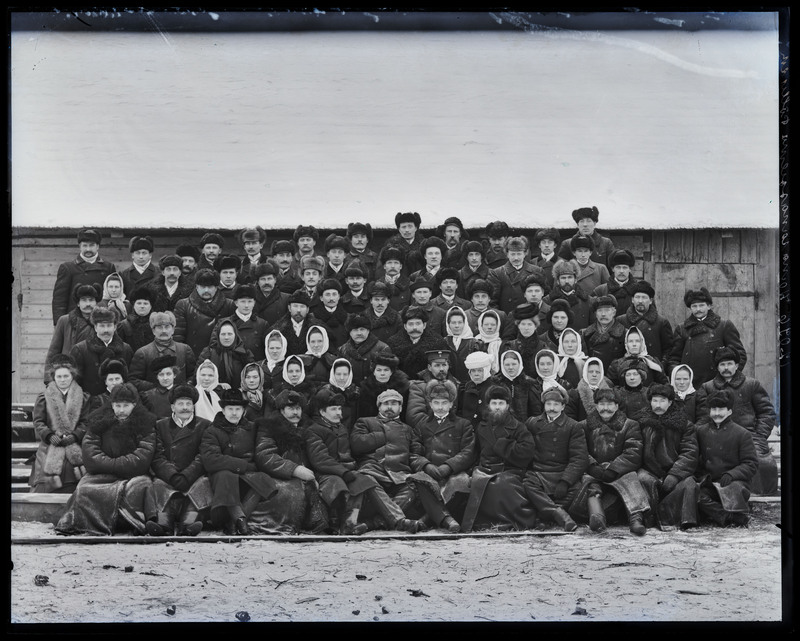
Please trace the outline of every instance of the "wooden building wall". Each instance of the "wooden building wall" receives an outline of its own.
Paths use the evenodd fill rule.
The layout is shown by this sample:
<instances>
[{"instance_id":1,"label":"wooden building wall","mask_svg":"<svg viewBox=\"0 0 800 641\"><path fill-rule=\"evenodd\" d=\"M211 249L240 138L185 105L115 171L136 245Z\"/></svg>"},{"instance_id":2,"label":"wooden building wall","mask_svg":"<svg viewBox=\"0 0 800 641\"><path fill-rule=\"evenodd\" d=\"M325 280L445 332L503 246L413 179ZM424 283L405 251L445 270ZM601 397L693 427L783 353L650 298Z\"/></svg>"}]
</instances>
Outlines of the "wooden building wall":
<instances>
[{"instance_id":1,"label":"wooden building wall","mask_svg":"<svg viewBox=\"0 0 800 641\"><path fill-rule=\"evenodd\" d=\"M617 247L630 249L638 259L633 272L636 278L646 278L654 285L659 311L676 326L688 316L682 300L685 291L705 284L714 297L715 308L722 316L731 318L740 330L748 355L745 373L760 379L778 406L777 315L777 266L778 230L737 229L733 230L618 231L607 232ZM76 258L76 228L65 228L53 230L16 228L12 232L12 268L14 277L12 291L12 402L32 402L42 389L43 366L53 329L51 306L52 292L59 263ZM129 265L128 238L142 231L133 229L100 230L104 237L100 255L123 269ZM157 258L183 243L196 243L207 230L199 229L159 230L151 234L155 244ZM394 229L375 230L372 246L379 249ZM222 232L227 248L239 251L234 232ZM269 231L269 241L291 237L291 229ZM573 234L575 229L563 229L562 237ZM530 238L535 230L522 230ZM432 230L423 228L423 233L430 234Z\"/></svg>"}]
</instances>

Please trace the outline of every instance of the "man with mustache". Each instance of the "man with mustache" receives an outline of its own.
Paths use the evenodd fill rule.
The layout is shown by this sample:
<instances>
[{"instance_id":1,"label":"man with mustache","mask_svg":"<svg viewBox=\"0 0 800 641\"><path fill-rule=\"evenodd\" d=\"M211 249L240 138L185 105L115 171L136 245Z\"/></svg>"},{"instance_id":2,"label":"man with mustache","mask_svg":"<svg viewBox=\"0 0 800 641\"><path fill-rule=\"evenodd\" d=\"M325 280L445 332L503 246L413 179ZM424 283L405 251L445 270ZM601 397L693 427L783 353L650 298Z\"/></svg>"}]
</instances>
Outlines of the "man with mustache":
<instances>
[{"instance_id":1,"label":"man with mustache","mask_svg":"<svg viewBox=\"0 0 800 641\"><path fill-rule=\"evenodd\" d=\"M208 269L214 269L214 263L219 257L224 246L224 240L221 235L213 232L205 233L199 244L200 252L200 257L197 263L197 270Z\"/></svg>"},{"instance_id":2,"label":"man with mustache","mask_svg":"<svg viewBox=\"0 0 800 641\"><path fill-rule=\"evenodd\" d=\"M74 345L90 337L95 333L90 321L91 313L101 299L101 292L93 285L77 285L72 296L77 305L72 311L63 315L59 318L52 336L45 361L45 384L49 383L49 370L47 366L57 354L68 354Z\"/></svg>"},{"instance_id":3,"label":"man with mustache","mask_svg":"<svg viewBox=\"0 0 800 641\"><path fill-rule=\"evenodd\" d=\"M658 313L654 303L655 292L651 284L643 279L636 282L630 290L631 298L629 306L617 319L626 329L633 326L638 328L644 337L648 354L661 362L666 367L666 362L673 345L673 331L670 321Z\"/></svg>"},{"instance_id":4,"label":"man with mustache","mask_svg":"<svg viewBox=\"0 0 800 641\"><path fill-rule=\"evenodd\" d=\"M327 326L309 312L311 304L311 299L305 291L301 289L291 294L288 298L287 313L267 330L267 335L274 330L278 331L287 339L287 347L286 356L305 354L307 349L306 338L309 329L316 324L327 331Z\"/></svg>"},{"instance_id":5,"label":"man with mustache","mask_svg":"<svg viewBox=\"0 0 800 641\"><path fill-rule=\"evenodd\" d=\"M608 238L599 234L595 227L599 219L599 212L597 206L576 209L571 213L577 227L577 233L573 236L562 241L558 251L559 257L569 260L575 257L571 249L570 240L580 237L591 239L593 248L590 257L593 262L606 266L608 257L614 250L613 242Z\"/></svg>"},{"instance_id":6,"label":"man with mustache","mask_svg":"<svg viewBox=\"0 0 800 641\"><path fill-rule=\"evenodd\" d=\"M192 284L198 268L197 266L201 255L200 249L195 246L186 244L183 244L176 247L175 254L181 258L181 274Z\"/></svg>"},{"instance_id":7,"label":"man with mustache","mask_svg":"<svg viewBox=\"0 0 800 641\"><path fill-rule=\"evenodd\" d=\"M411 306L402 311L403 331L389 338L387 342L388 347L400 360L399 369L412 379L416 377L418 372L427 366L427 358L426 353L432 350L448 351L447 343L441 335L437 335L427 330L428 316L427 312L422 308Z\"/></svg>"},{"instance_id":8,"label":"man with mustache","mask_svg":"<svg viewBox=\"0 0 800 641\"><path fill-rule=\"evenodd\" d=\"M490 271L487 279L492 289L491 306L508 314L518 305L525 302L524 291L524 283L530 276L536 276L544 280L545 274L543 269L529 262L526 258L529 249L527 237L521 236L515 236L507 239L505 249L507 260L504 264Z\"/></svg>"},{"instance_id":9,"label":"man with mustache","mask_svg":"<svg viewBox=\"0 0 800 641\"><path fill-rule=\"evenodd\" d=\"M131 347L116 335L118 317L113 310L105 307L95 307L90 316L90 321L94 328L95 335L78 343L71 348L70 355L75 361L78 372L78 381L85 392L93 396L101 394L107 389L105 383L100 376L100 365L108 359L121 360L129 367L133 354Z\"/></svg>"},{"instance_id":10,"label":"man with mustache","mask_svg":"<svg viewBox=\"0 0 800 641\"><path fill-rule=\"evenodd\" d=\"M255 291L255 302L254 313L261 318L266 321L268 327L278 321L288 311L288 301L290 294L280 290L277 286L279 269L275 261L269 260L254 267L250 273Z\"/></svg>"},{"instance_id":11,"label":"man with mustache","mask_svg":"<svg viewBox=\"0 0 800 641\"><path fill-rule=\"evenodd\" d=\"M188 275L183 272L184 259L175 254L162 256L159 261L160 274L147 284L147 288L153 295L152 312L173 311L178 301L189 296L194 289L194 274Z\"/></svg>"},{"instance_id":12,"label":"man with mustache","mask_svg":"<svg viewBox=\"0 0 800 641\"><path fill-rule=\"evenodd\" d=\"M194 289L187 298L179 300L175 306L174 313L176 321L174 337L176 342L188 344L194 354L199 354L209 343L214 327L218 321L233 314L235 310L235 303L226 297L219 289L219 275L215 270L206 268L198 270Z\"/></svg>"}]
</instances>

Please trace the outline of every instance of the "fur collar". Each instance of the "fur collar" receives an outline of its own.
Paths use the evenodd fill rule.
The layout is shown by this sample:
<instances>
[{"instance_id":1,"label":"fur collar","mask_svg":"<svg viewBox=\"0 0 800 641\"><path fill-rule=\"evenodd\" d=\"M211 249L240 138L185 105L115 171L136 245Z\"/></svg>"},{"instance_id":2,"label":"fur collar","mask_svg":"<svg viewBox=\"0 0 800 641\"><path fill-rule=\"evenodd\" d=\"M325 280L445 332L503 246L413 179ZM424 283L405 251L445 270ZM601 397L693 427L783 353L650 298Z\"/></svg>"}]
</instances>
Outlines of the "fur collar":
<instances>
[{"instance_id":1,"label":"fur collar","mask_svg":"<svg viewBox=\"0 0 800 641\"><path fill-rule=\"evenodd\" d=\"M581 289L576 287L574 290L568 293L563 290L559 285L555 284L554 285L548 297L548 300L551 305L554 300L561 298L565 299L572 305L576 304L575 301L576 298L583 301L588 301L588 295Z\"/></svg>"},{"instance_id":2,"label":"fur collar","mask_svg":"<svg viewBox=\"0 0 800 641\"><path fill-rule=\"evenodd\" d=\"M726 381L719 373L713 378L713 384L716 389L722 389L728 386L737 390L745 382L746 376L739 370L733 375L730 381Z\"/></svg>"},{"instance_id":3,"label":"fur collar","mask_svg":"<svg viewBox=\"0 0 800 641\"><path fill-rule=\"evenodd\" d=\"M228 299L224 295L221 290L218 289L213 298L209 301L205 301L200 297L195 288L188 297L190 305L196 309L201 314L205 316L216 318L220 316L220 312Z\"/></svg>"},{"instance_id":4,"label":"fur collar","mask_svg":"<svg viewBox=\"0 0 800 641\"><path fill-rule=\"evenodd\" d=\"M612 338L620 339L624 336L626 329L622 324L615 319L609 328L606 332L600 332L596 322L588 326L584 331L584 337L588 345L594 345L600 343L606 342Z\"/></svg>"},{"instance_id":5,"label":"fur collar","mask_svg":"<svg viewBox=\"0 0 800 641\"><path fill-rule=\"evenodd\" d=\"M721 318L711 309L708 313L705 319L701 321L697 319L692 315L684 322L684 327L691 337L707 332L711 329L715 329L721 322Z\"/></svg>"},{"instance_id":6,"label":"fur collar","mask_svg":"<svg viewBox=\"0 0 800 641\"><path fill-rule=\"evenodd\" d=\"M611 420L605 423L597 412L587 415L586 422L587 427L592 431L607 429L609 429L615 432L620 432L624 427L627 418L622 410L618 410L611 419Z\"/></svg>"},{"instance_id":7,"label":"fur collar","mask_svg":"<svg viewBox=\"0 0 800 641\"><path fill-rule=\"evenodd\" d=\"M137 403L127 421L120 423L114 414L111 404L109 403L92 412L88 418L89 431L99 435L114 429L123 429L141 437L147 436L154 431L156 419L155 415L147 411L141 403Z\"/></svg>"},{"instance_id":8,"label":"fur collar","mask_svg":"<svg viewBox=\"0 0 800 641\"><path fill-rule=\"evenodd\" d=\"M644 315L639 315L632 303L626 312L626 317L631 326L636 326L639 321L643 320L649 324L654 325L659 317L654 303L650 303L652 304Z\"/></svg>"},{"instance_id":9,"label":"fur collar","mask_svg":"<svg viewBox=\"0 0 800 641\"><path fill-rule=\"evenodd\" d=\"M667 410L662 416L657 416L650 408L646 409L636 415L633 419L639 422L641 427L651 429L655 432L662 433L668 430L676 431L682 433L685 429L688 423L688 419L680 404L673 402Z\"/></svg>"},{"instance_id":10,"label":"fur collar","mask_svg":"<svg viewBox=\"0 0 800 641\"><path fill-rule=\"evenodd\" d=\"M280 452L286 452L290 450L301 451L305 450L306 435L311 422L306 416L302 416L299 424L295 427L278 411L273 411L267 417L258 419L254 422L257 432L266 434L274 440Z\"/></svg>"}]
</instances>

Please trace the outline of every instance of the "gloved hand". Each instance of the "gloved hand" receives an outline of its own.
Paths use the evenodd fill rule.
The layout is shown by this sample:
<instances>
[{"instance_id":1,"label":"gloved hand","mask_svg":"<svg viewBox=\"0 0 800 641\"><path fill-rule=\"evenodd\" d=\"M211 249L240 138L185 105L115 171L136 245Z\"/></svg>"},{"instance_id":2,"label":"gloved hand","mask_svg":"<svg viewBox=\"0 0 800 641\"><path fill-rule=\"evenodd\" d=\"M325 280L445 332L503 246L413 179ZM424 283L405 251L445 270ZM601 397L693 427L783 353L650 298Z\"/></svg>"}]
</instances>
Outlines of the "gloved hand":
<instances>
[{"instance_id":1,"label":"gloved hand","mask_svg":"<svg viewBox=\"0 0 800 641\"><path fill-rule=\"evenodd\" d=\"M612 482L618 478L618 473L610 469L607 469L603 471L601 479L605 482Z\"/></svg>"},{"instance_id":2,"label":"gloved hand","mask_svg":"<svg viewBox=\"0 0 800 641\"><path fill-rule=\"evenodd\" d=\"M719 481L719 485L723 487L725 487L729 485L733 480L730 474L726 473L721 476L721 477Z\"/></svg>"},{"instance_id":3,"label":"gloved hand","mask_svg":"<svg viewBox=\"0 0 800 641\"><path fill-rule=\"evenodd\" d=\"M353 482L357 480L358 476L358 475L355 471L349 470L345 472L344 472L342 476L343 480L346 482Z\"/></svg>"},{"instance_id":4,"label":"gloved hand","mask_svg":"<svg viewBox=\"0 0 800 641\"><path fill-rule=\"evenodd\" d=\"M246 466L245 472L256 472L259 470L258 469L255 462L251 461L249 461Z\"/></svg>"},{"instance_id":5,"label":"gloved hand","mask_svg":"<svg viewBox=\"0 0 800 641\"><path fill-rule=\"evenodd\" d=\"M449 465L445 464L437 466L441 479L444 479L451 475L452 471Z\"/></svg>"},{"instance_id":6,"label":"gloved hand","mask_svg":"<svg viewBox=\"0 0 800 641\"><path fill-rule=\"evenodd\" d=\"M672 475L667 475L664 479L661 484L661 494L667 494L675 488L679 482L678 478Z\"/></svg>"},{"instance_id":7,"label":"gloved hand","mask_svg":"<svg viewBox=\"0 0 800 641\"><path fill-rule=\"evenodd\" d=\"M554 498L559 501L565 499L569 490L569 484L565 481L562 480L557 483L554 493Z\"/></svg>"},{"instance_id":8,"label":"gloved hand","mask_svg":"<svg viewBox=\"0 0 800 641\"><path fill-rule=\"evenodd\" d=\"M47 443L52 445L59 446L61 445L61 436L55 433L51 433L46 437Z\"/></svg>"},{"instance_id":9,"label":"gloved hand","mask_svg":"<svg viewBox=\"0 0 800 641\"><path fill-rule=\"evenodd\" d=\"M78 442L74 434L69 433L62 436L61 439L61 445L65 447L69 445Z\"/></svg>"},{"instance_id":10,"label":"gloved hand","mask_svg":"<svg viewBox=\"0 0 800 641\"><path fill-rule=\"evenodd\" d=\"M600 465L596 464L591 464L587 470L587 474L588 474L596 479L601 480L603 475L604 469Z\"/></svg>"},{"instance_id":11,"label":"gloved hand","mask_svg":"<svg viewBox=\"0 0 800 641\"><path fill-rule=\"evenodd\" d=\"M185 476L179 473L178 473L171 476L169 481L171 486L178 490L182 492L187 492L191 486Z\"/></svg>"},{"instance_id":12,"label":"gloved hand","mask_svg":"<svg viewBox=\"0 0 800 641\"><path fill-rule=\"evenodd\" d=\"M424 466L423 471L430 476L435 480L440 480L441 476L438 467L434 465L429 463Z\"/></svg>"}]
</instances>

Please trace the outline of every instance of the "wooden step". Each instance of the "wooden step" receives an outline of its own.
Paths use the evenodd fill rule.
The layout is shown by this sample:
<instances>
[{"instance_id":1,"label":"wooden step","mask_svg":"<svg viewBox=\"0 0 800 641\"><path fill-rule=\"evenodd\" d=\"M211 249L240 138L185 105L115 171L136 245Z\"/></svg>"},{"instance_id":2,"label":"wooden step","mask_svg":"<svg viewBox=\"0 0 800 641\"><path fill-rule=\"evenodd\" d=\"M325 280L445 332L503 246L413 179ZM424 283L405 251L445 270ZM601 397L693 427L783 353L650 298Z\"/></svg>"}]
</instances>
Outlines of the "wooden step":
<instances>
[{"instance_id":1,"label":"wooden step","mask_svg":"<svg viewBox=\"0 0 800 641\"><path fill-rule=\"evenodd\" d=\"M24 522L48 522L54 524L58 521L64 512L66 504L71 494L39 493L11 493L11 516L12 520Z\"/></svg>"},{"instance_id":2,"label":"wooden step","mask_svg":"<svg viewBox=\"0 0 800 641\"><path fill-rule=\"evenodd\" d=\"M35 454L39 446L39 442L32 442L29 441L25 442L11 442L11 449L12 455L16 458L22 457L26 455Z\"/></svg>"},{"instance_id":3,"label":"wooden step","mask_svg":"<svg viewBox=\"0 0 800 641\"><path fill-rule=\"evenodd\" d=\"M18 459L16 460L22 462L15 462L12 459L11 474L11 478L12 482L18 482L25 481L26 484L32 469L32 465L25 464L24 460Z\"/></svg>"}]
</instances>

